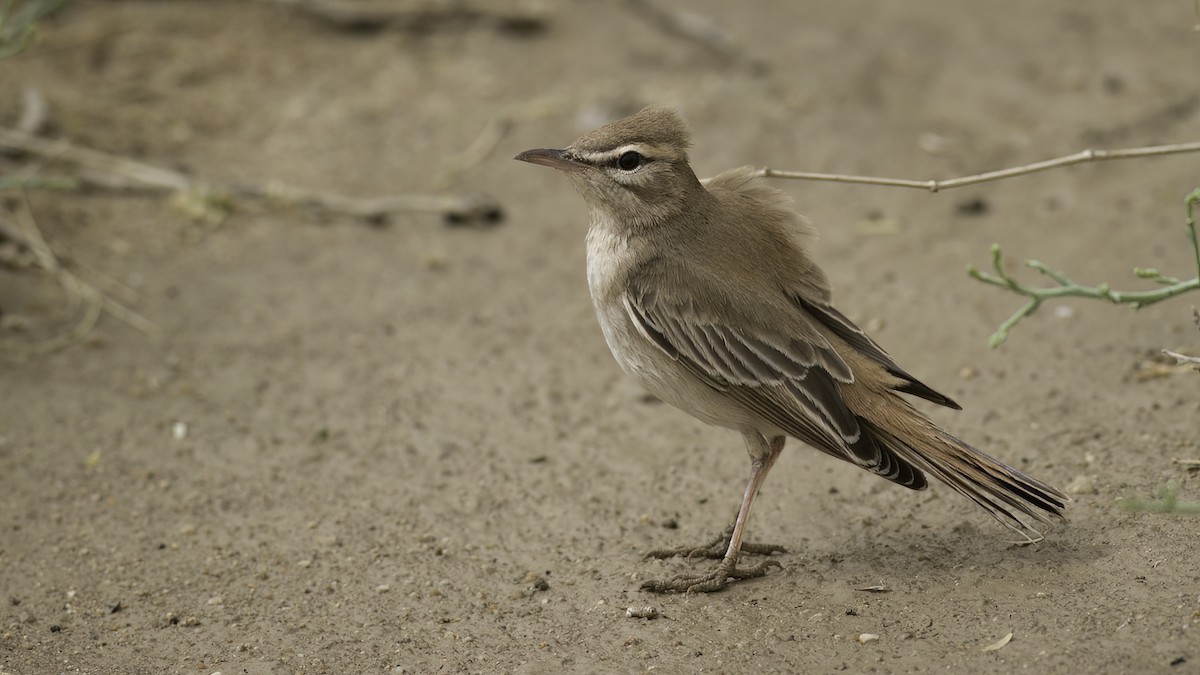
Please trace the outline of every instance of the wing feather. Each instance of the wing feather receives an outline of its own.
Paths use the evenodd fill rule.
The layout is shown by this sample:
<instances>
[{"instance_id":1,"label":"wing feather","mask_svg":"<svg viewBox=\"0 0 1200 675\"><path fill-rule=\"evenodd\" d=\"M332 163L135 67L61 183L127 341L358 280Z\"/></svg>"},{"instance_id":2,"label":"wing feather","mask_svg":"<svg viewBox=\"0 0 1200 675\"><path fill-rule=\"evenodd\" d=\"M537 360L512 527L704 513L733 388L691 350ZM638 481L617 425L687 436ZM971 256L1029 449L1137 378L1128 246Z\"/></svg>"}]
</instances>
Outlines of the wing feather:
<instances>
[{"instance_id":1,"label":"wing feather","mask_svg":"<svg viewBox=\"0 0 1200 675\"><path fill-rule=\"evenodd\" d=\"M804 309L832 332L862 354L885 368L888 373L903 381L896 390L925 399L937 404L960 411L962 407L950 398L934 390L921 382L900 367L892 357L888 354L863 331L847 318L831 306L811 303L798 296L793 296L793 301Z\"/></svg>"},{"instance_id":2,"label":"wing feather","mask_svg":"<svg viewBox=\"0 0 1200 675\"><path fill-rule=\"evenodd\" d=\"M723 392L764 421L826 453L855 464L898 483L918 490L926 485L923 474L883 445L879 443L843 401L838 382L853 382L853 373L828 342L781 337L764 330L754 334L729 327L707 316L689 303L666 304L658 295L627 293L624 299L626 309L643 334L702 381Z\"/></svg>"}]
</instances>

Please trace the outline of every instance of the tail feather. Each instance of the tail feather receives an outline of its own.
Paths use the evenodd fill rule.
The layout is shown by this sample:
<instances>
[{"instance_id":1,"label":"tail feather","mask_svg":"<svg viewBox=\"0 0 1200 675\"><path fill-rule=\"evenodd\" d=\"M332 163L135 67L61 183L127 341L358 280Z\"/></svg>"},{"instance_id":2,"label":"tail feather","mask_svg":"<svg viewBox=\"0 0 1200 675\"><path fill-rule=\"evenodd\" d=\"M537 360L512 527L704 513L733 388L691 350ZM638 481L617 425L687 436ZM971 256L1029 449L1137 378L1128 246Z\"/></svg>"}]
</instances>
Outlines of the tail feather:
<instances>
[{"instance_id":1,"label":"tail feather","mask_svg":"<svg viewBox=\"0 0 1200 675\"><path fill-rule=\"evenodd\" d=\"M1042 538L1035 524L1065 519L1064 510L1072 500L1059 490L1000 462L931 424L920 434L907 434L909 438L902 439L890 431L868 421L866 426L882 444L916 467L934 476L987 511L1001 523L1019 533L1031 542Z\"/></svg>"}]
</instances>

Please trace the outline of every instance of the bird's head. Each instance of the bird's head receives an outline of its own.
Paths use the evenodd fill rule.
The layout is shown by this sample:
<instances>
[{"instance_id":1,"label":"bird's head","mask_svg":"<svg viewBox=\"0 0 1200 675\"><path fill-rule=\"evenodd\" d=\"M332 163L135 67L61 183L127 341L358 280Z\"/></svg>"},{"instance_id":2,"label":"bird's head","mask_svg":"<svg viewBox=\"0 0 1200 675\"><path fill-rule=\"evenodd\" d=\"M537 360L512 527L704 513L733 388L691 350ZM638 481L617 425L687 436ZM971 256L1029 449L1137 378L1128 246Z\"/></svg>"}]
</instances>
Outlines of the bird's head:
<instances>
[{"instance_id":1,"label":"bird's head","mask_svg":"<svg viewBox=\"0 0 1200 675\"><path fill-rule=\"evenodd\" d=\"M518 154L515 159L558 169L564 172L584 198L594 215L635 227L650 225L678 214L704 190L688 164L687 148L690 144L690 131L674 111L660 107L649 107L632 116L619 120L588 133L564 149L533 149Z\"/></svg>"}]
</instances>

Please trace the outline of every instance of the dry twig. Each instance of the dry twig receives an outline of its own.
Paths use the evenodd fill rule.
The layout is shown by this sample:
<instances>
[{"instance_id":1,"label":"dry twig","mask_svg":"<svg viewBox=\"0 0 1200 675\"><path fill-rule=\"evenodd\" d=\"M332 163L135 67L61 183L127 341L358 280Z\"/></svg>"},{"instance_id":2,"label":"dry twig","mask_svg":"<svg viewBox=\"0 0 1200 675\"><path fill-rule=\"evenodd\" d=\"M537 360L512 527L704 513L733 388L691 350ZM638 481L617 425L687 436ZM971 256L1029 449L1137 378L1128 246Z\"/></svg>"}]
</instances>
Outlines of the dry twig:
<instances>
[{"instance_id":1,"label":"dry twig","mask_svg":"<svg viewBox=\"0 0 1200 675\"><path fill-rule=\"evenodd\" d=\"M1029 287L1016 281L1001 268L1001 248L994 244L991 253L995 275L984 273L968 264L968 273L978 280L1006 288L1030 299L989 338L989 345L994 348L999 346L1018 322L1035 311L1046 298L1068 296L1092 297L1115 303L1139 307L1200 288L1200 277L1184 280L1167 277L1152 269L1134 269L1135 275L1161 283L1164 288L1141 292L1112 291L1106 283L1095 287L1084 287L1035 260L1026 261L1027 265L1057 282L1057 286L1046 288ZM932 192L1035 173L1055 168L1093 162L1200 152L1200 141L1176 144L1112 150L1085 150L1074 154L1017 167L953 179L920 181L900 179L782 171L764 167L757 173L761 177L827 181L925 189ZM1200 199L1200 189L1190 194L1186 202L1188 235L1196 256L1197 268L1200 275L1200 251L1197 247L1192 210L1193 204Z\"/></svg>"},{"instance_id":2,"label":"dry twig","mask_svg":"<svg viewBox=\"0 0 1200 675\"><path fill-rule=\"evenodd\" d=\"M0 236L28 249L33 255L36 264L55 278L67 295L71 313L76 313L82 304L83 308L81 316L70 330L46 340L30 343L0 339L0 349L25 354L41 354L64 348L85 338L95 326L102 311L151 336L157 336L159 329L152 323L104 294L63 267L43 237L34 220L30 214L26 227L21 227L0 219Z\"/></svg>"},{"instance_id":3,"label":"dry twig","mask_svg":"<svg viewBox=\"0 0 1200 675\"><path fill-rule=\"evenodd\" d=\"M500 221L503 214L500 204L489 196L478 194L422 195L393 195L375 198L356 198L305 190L276 183L257 185L239 185L217 188L181 173L117 155L79 146L64 140L52 140L11 129L0 128L0 147L26 152L57 161L71 162L79 168L81 179L95 185L112 188L144 188L171 191L200 197L200 201L211 204L219 202L222 196L230 194L272 199L358 217L377 218L401 212L438 212L454 223L478 222L492 223Z\"/></svg>"},{"instance_id":4,"label":"dry twig","mask_svg":"<svg viewBox=\"0 0 1200 675\"><path fill-rule=\"evenodd\" d=\"M1189 356L1163 349L1161 352L1176 359L1177 365L1181 365L1190 364L1194 370L1200 371L1200 357Z\"/></svg>"},{"instance_id":5,"label":"dry twig","mask_svg":"<svg viewBox=\"0 0 1200 675\"><path fill-rule=\"evenodd\" d=\"M1176 359L1176 366L1190 365L1193 370L1200 372L1200 357L1190 356L1177 353L1163 348L1162 353L1167 355ZM1200 310L1193 306L1193 317L1197 327L1200 327Z\"/></svg>"},{"instance_id":6,"label":"dry twig","mask_svg":"<svg viewBox=\"0 0 1200 675\"><path fill-rule=\"evenodd\" d=\"M481 163L495 150L514 123L546 117L566 109L571 105L567 98L556 96L547 96L507 106L494 113L486 122L483 129L470 146L451 159L435 178L435 185L442 187L450 185L459 174Z\"/></svg>"},{"instance_id":7,"label":"dry twig","mask_svg":"<svg viewBox=\"0 0 1200 675\"><path fill-rule=\"evenodd\" d=\"M526 2L499 2L495 0L455 1L451 2L431 0L400 2L393 0L267 0L279 4L293 6L341 27L354 29L377 28L390 24L405 26L420 26L448 20L465 21L482 20L508 30L531 31L543 28L546 20L545 13L540 6Z\"/></svg>"},{"instance_id":8,"label":"dry twig","mask_svg":"<svg viewBox=\"0 0 1200 675\"><path fill-rule=\"evenodd\" d=\"M875 177L851 176L847 175L782 171L765 167L756 174L762 177L866 184L924 189L933 192L1019 176L1061 167L1099 161L1168 155L1195 152L1200 152L1200 141L1159 146L1112 150L1085 150L1074 154L1017 167L980 174L941 181L937 180L922 181Z\"/></svg>"}]
</instances>

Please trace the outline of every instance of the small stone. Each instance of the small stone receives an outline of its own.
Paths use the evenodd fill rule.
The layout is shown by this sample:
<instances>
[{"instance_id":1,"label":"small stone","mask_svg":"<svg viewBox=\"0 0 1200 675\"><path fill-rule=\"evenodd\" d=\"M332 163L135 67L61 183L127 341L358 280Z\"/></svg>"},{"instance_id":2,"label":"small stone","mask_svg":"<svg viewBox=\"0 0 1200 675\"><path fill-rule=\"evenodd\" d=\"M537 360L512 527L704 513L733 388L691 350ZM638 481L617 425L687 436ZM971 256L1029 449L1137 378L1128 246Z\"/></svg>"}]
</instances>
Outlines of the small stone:
<instances>
[{"instance_id":1,"label":"small stone","mask_svg":"<svg viewBox=\"0 0 1200 675\"><path fill-rule=\"evenodd\" d=\"M1085 475L1080 475L1075 478L1065 486L1065 492L1069 494L1096 494L1098 491L1095 486L1093 477Z\"/></svg>"},{"instance_id":2,"label":"small stone","mask_svg":"<svg viewBox=\"0 0 1200 675\"><path fill-rule=\"evenodd\" d=\"M659 614L657 609L652 606L648 606L636 607L632 606L627 608L626 613L628 618L634 618L653 619L658 618Z\"/></svg>"}]
</instances>

